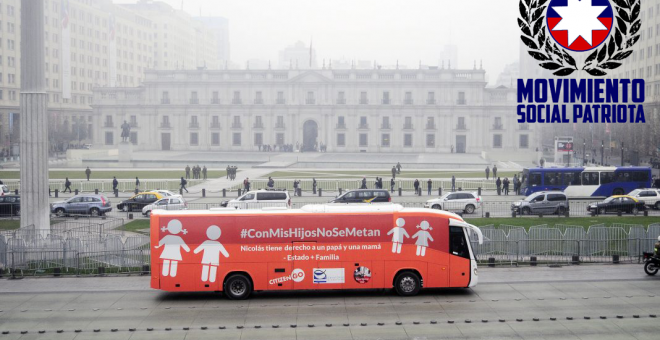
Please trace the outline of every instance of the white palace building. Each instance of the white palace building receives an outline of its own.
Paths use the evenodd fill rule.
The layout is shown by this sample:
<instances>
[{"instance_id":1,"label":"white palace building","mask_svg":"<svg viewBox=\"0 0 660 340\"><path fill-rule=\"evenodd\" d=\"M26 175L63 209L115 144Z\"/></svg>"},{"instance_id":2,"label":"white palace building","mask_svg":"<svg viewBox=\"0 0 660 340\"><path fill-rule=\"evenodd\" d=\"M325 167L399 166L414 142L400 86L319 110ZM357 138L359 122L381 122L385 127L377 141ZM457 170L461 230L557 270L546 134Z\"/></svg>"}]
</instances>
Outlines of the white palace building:
<instances>
[{"instance_id":1,"label":"white palace building","mask_svg":"<svg viewBox=\"0 0 660 340\"><path fill-rule=\"evenodd\" d=\"M132 126L130 141L138 151L165 150L190 151L258 151L260 145L300 144L307 151L312 151L316 146L325 145L328 152L465 153L479 154L485 152L501 159L533 159L537 143L534 125L517 124L515 90L504 87L487 88L484 69L461 70L434 68L416 69L337 70L333 69L299 70L147 70L142 86L133 88L103 87L93 89L94 148L116 148L121 141L121 126L125 121Z\"/></svg>"}]
</instances>

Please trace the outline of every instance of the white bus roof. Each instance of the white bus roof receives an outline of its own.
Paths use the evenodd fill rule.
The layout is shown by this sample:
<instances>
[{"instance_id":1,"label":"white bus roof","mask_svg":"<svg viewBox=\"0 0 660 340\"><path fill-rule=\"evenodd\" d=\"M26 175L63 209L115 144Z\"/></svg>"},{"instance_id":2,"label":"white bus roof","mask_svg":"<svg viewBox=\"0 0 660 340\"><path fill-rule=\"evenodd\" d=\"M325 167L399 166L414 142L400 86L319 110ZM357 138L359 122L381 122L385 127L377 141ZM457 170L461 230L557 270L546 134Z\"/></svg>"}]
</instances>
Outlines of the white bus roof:
<instances>
[{"instance_id":1,"label":"white bus roof","mask_svg":"<svg viewBox=\"0 0 660 340\"><path fill-rule=\"evenodd\" d=\"M586 167L585 166L584 171L614 171L618 169L615 167Z\"/></svg>"}]
</instances>

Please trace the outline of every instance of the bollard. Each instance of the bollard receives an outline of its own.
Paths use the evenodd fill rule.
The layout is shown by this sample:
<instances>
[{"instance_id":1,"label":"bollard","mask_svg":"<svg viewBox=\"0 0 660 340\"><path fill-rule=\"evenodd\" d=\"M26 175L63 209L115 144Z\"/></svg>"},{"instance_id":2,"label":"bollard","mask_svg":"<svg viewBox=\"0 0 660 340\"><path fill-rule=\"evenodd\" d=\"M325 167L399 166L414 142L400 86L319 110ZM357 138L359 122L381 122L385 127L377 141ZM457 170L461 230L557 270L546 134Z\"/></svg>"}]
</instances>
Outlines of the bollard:
<instances>
[{"instance_id":1,"label":"bollard","mask_svg":"<svg viewBox=\"0 0 660 340\"><path fill-rule=\"evenodd\" d=\"M648 210L645 210L643 214L644 217L648 217Z\"/></svg>"},{"instance_id":2,"label":"bollard","mask_svg":"<svg viewBox=\"0 0 660 340\"><path fill-rule=\"evenodd\" d=\"M485 216L486 218L490 218L490 212L486 212Z\"/></svg>"},{"instance_id":3,"label":"bollard","mask_svg":"<svg viewBox=\"0 0 660 340\"><path fill-rule=\"evenodd\" d=\"M535 256L531 256L530 259L530 266L537 266L537 257Z\"/></svg>"},{"instance_id":4,"label":"bollard","mask_svg":"<svg viewBox=\"0 0 660 340\"><path fill-rule=\"evenodd\" d=\"M129 213L128 215L128 219L131 220L133 219L133 213Z\"/></svg>"},{"instance_id":5,"label":"bollard","mask_svg":"<svg viewBox=\"0 0 660 340\"><path fill-rule=\"evenodd\" d=\"M297 188L297 193L298 197L301 197L302 195L302 190L301 188Z\"/></svg>"},{"instance_id":6,"label":"bollard","mask_svg":"<svg viewBox=\"0 0 660 340\"><path fill-rule=\"evenodd\" d=\"M77 189L75 189L74 192L75 195L78 195L79 194L79 190Z\"/></svg>"},{"instance_id":7,"label":"bollard","mask_svg":"<svg viewBox=\"0 0 660 340\"><path fill-rule=\"evenodd\" d=\"M183 195L183 190L181 187L179 190L179 195Z\"/></svg>"},{"instance_id":8,"label":"bollard","mask_svg":"<svg viewBox=\"0 0 660 340\"><path fill-rule=\"evenodd\" d=\"M53 269L53 274L55 277L59 277L61 274L61 268L57 267Z\"/></svg>"},{"instance_id":9,"label":"bollard","mask_svg":"<svg viewBox=\"0 0 660 340\"><path fill-rule=\"evenodd\" d=\"M566 209L565 212L565 214L564 214L566 218L570 217L570 213L569 209Z\"/></svg>"},{"instance_id":10,"label":"bollard","mask_svg":"<svg viewBox=\"0 0 660 340\"><path fill-rule=\"evenodd\" d=\"M315 195L317 192L316 187L313 186L313 194ZM320 192L320 187L319 190Z\"/></svg>"},{"instance_id":11,"label":"bollard","mask_svg":"<svg viewBox=\"0 0 660 340\"><path fill-rule=\"evenodd\" d=\"M239 188L238 190L237 188L238 196L239 198L241 195L242 190Z\"/></svg>"},{"instance_id":12,"label":"bollard","mask_svg":"<svg viewBox=\"0 0 660 340\"><path fill-rule=\"evenodd\" d=\"M480 187L478 187L478 196L481 196L482 192L481 194L482 188Z\"/></svg>"},{"instance_id":13,"label":"bollard","mask_svg":"<svg viewBox=\"0 0 660 340\"><path fill-rule=\"evenodd\" d=\"M538 215L540 217L538 218L543 218L543 214L542 213Z\"/></svg>"},{"instance_id":14,"label":"bollard","mask_svg":"<svg viewBox=\"0 0 660 340\"><path fill-rule=\"evenodd\" d=\"M418 190L418 196L422 196L422 189L421 186Z\"/></svg>"},{"instance_id":15,"label":"bollard","mask_svg":"<svg viewBox=\"0 0 660 340\"><path fill-rule=\"evenodd\" d=\"M226 190L224 187L222 190L222 197L226 197Z\"/></svg>"},{"instance_id":16,"label":"bollard","mask_svg":"<svg viewBox=\"0 0 660 340\"><path fill-rule=\"evenodd\" d=\"M620 263L620 259L618 254L614 254L616 255L612 255L612 261L614 264L618 264Z\"/></svg>"},{"instance_id":17,"label":"bollard","mask_svg":"<svg viewBox=\"0 0 660 340\"><path fill-rule=\"evenodd\" d=\"M318 191L318 196L321 197L322 197L322 188L319 188Z\"/></svg>"},{"instance_id":18,"label":"bollard","mask_svg":"<svg viewBox=\"0 0 660 340\"><path fill-rule=\"evenodd\" d=\"M573 255L572 258L571 264L578 265L580 263L579 256L575 255Z\"/></svg>"},{"instance_id":19,"label":"bollard","mask_svg":"<svg viewBox=\"0 0 660 340\"><path fill-rule=\"evenodd\" d=\"M59 196L59 189L55 189L55 198L58 198Z\"/></svg>"},{"instance_id":20,"label":"bollard","mask_svg":"<svg viewBox=\"0 0 660 340\"><path fill-rule=\"evenodd\" d=\"M204 189L202 189L202 197L206 197L206 190Z\"/></svg>"},{"instance_id":21,"label":"bollard","mask_svg":"<svg viewBox=\"0 0 660 340\"><path fill-rule=\"evenodd\" d=\"M98 267L98 274L101 275L105 275L105 267Z\"/></svg>"},{"instance_id":22,"label":"bollard","mask_svg":"<svg viewBox=\"0 0 660 340\"><path fill-rule=\"evenodd\" d=\"M339 188L339 196L343 195L342 194L342 190L343 192L342 188Z\"/></svg>"},{"instance_id":23,"label":"bollard","mask_svg":"<svg viewBox=\"0 0 660 340\"><path fill-rule=\"evenodd\" d=\"M512 212L512 216L511 214L512 218L516 218L517 215L515 210L513 211Z\"/></svg>"},{"instance_id":24,"label":"bollard","mask_svg":"<svg viewBox=\"0 0 660 340\"><path fill-rule=\"evenodd\" d=\"M15 189L15 195L18 195L19 193L18 189Z\"/></svg>"},{"instance_id":25,"label":"bollard","mask_svg":"<svg viewBox=\"0 0 660 340\"><path fill-rule=\"evenodd\" d=\"M595 217L596 215L596 210L594 209L595 210L591 210L591 215L590 213L591 217Z\"/></svg>"},{"instance_id":26,"label":"bollard","mask_svg":"<svg viewBox=\"0 0 660 340\"><path fill-rule=\"evenodd\" d=\"M402 188L400 187L399 186L398 191L399 196L402 196Z\"/></svg>"},{"instance_id":27,"label":"bollard","mask_svg":"<svg viewBox=\"0 0 660 340\"><path fill-rule=\"evenodd\" d=\"M118 189L115 189L114 192L115 198L117 198L119 193Z\"/></svg>"},{"instance_id":28,"label":"bollard","mask_svg":"<svg viewBox=\"0 0 660 340\"><path fill-rule=\"evenodd\" d=\"M150 269L149 265L143 265L142 268L142 273L140 274L144 275L148 275L150 271Z\"/></svg>"},{"instance_id":29,"label":"bollard","mask_svg":"<svg viewBox=\"0 0 660 340\"><path fill-rule=\"evenodd\" d=\"M134 191L135 194L138 194L139 193L139 189L137 187Z\"/></svg>"},{"instance_id":30,"label":"bollard","mask_svg":"<svg viewBox=\"0 0 660 340\"><path fill-rule=\"evenodd\" d=\"M495 267L495 258L493 257L489 257L488 260L488 267Z\"/></svg>"},{"instance_id":31,"label":"bollard","mask_svg":"<svg viewBox=\"0 0 660 340\"><path fill-rule=\"evenodd\" d=\"M0 277L1 279L4 275L4 268L0 268Z\"/></svg>"},{"instance_id":32,"label":"bollard","mask_svg":"<svg viewBox=\"0 0 660 340\"><path fill-rule=\"evenodd\" d=\"M97 189L95 189L95 194L98 195L99 190Z\"/></svg>"},{"instance_id":33,"label":"bollard","mask_svg":"<svg viewBox=\"0 0 660 340\"><path fill-rule=\"evenodd\" d=\"M618 210L620 211L617 211L617 216L620 217L622 216L622 211Z\"/></svg>"},{"instance_id":34,"label":"bollard","mask_svg":"<svg viewBox=\"0 0 660 340\"><path fill-rule=\"evenodd\" d=\"M438 195L441 196L442 196L442 187L439 187L438 190Z\"/></svg>"}]
</instances>

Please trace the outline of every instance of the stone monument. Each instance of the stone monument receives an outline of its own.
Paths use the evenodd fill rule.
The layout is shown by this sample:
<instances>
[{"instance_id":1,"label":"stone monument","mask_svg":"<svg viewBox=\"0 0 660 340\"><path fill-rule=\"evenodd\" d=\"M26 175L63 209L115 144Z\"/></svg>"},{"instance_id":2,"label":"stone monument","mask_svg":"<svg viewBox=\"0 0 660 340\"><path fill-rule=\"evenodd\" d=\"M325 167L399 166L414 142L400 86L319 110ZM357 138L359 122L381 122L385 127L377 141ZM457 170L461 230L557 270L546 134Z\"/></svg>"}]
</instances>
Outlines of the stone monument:
<instances>
[{"instance_id":1,"label":"stone monument","mask_svg":"<svg viewBox=\"0 0 660 340\"><path fill-rule=\"evenodd\" d=\"M121 131L122 129L121 136L122 140L118 146L118 161L123 163L124 162L128 163L132 161L132 157L133 145L130 141L130 134L131 126L125 120L121 127Z\"/></svg>"}]
</instances>

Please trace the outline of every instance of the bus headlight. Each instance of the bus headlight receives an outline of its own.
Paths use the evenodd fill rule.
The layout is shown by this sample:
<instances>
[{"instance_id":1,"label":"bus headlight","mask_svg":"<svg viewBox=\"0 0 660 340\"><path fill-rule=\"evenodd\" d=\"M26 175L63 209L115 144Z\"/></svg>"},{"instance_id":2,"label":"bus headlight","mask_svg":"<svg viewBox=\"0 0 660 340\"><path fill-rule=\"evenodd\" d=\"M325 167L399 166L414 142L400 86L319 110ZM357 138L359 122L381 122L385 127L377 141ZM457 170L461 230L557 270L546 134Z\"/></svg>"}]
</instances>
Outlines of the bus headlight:
<instances>
[{"instance_id":1,"label":"bus headlight","mask_svg":"<svg viewBox=\"0 0 660 340\"><path fill-rule=\"evenodd\" d=\"M478 276L477 270L476 266L473 270L473 272L474 276Z\"/></svg>"}]
</instances>

